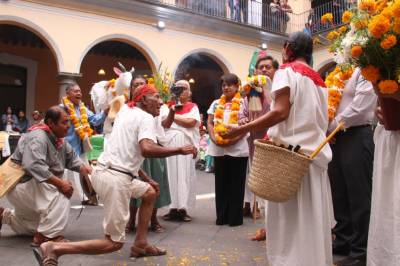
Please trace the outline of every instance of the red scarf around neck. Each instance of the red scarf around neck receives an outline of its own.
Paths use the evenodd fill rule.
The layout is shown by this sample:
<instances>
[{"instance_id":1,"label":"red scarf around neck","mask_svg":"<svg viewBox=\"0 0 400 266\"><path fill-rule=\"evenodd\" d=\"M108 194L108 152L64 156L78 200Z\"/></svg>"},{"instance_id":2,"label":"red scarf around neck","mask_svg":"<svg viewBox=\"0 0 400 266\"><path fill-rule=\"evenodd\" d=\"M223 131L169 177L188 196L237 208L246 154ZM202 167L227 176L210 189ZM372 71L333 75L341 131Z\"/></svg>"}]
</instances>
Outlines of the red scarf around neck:
<instances>
[{"instance_id":1,"label":"red scarf around neck","mask_svg":"<svg viewBox=\"0 0 400 266\"><path fill-rule=\"evenodd\" d=\"M42 124L33 125L33 126L28 129L28 133L29 132L36 130L42 130L55 136L51 130L48 126L48 125L42 123ZM64 142L64 140L63 138L59 138L55 137L55 142L57 149L59 149L63 146Z\"/></svg>"}]
</instances>

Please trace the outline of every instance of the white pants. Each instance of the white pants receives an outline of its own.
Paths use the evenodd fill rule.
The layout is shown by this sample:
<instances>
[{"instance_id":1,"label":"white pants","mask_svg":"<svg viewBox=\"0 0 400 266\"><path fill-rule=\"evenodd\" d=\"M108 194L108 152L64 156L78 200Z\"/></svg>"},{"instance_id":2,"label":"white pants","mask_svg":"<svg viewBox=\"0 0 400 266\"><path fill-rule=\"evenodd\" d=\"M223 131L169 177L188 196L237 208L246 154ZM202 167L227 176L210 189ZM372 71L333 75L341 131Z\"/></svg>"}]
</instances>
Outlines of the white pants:
<instances>
[{"instance_id":1,"label":"white pants","mask_svg":"<svg viewBox=\"0 0 400 266\"><path fill-rule=\"evenodd\" d=\"M52 238L62 234L62 231L66 228L68 221L70 206L70 200L62 194L53 186L44 182L39 184L33 177L30 181L23 183L17 185L7 196L8 201L14 206L15 210L5 209L3 216L3 223L9 225L18 235L33 235L36 231L47 237Z\"/></svg>"},{"instance_id":2,"label":"white pants","mask_svg":"<svg viewBox=\"0 0 400 266\"><path fill-rule=\"evenodd\" d=\"M84 193L81 185L80 178L80 174L76 172L66 169L65 170L64 175L64 179L66 179L72 182L74 190L74 194L78 197L80 201L86 200L88 199L86 195ZM88 160L86 154L84 153L79 156L82 161L86 164L88 164Z\"/></svg>"}]
</instances>

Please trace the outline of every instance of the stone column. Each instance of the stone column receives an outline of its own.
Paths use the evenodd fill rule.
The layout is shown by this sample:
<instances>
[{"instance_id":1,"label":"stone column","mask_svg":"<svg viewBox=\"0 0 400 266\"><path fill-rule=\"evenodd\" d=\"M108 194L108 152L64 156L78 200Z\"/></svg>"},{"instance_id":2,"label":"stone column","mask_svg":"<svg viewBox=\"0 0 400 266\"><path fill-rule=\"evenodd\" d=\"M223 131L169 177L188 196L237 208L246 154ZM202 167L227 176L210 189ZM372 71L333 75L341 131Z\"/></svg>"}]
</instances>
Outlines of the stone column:
<instances>
[{"instance_id":1,"label":"stone column","mask_svg":"<svg viewBox=\"0 0 400 266\"><path fill-rule=\"evenodd\" d=\"M58 76L59 82L59 100L61 100L65 95L65 90L68 84L72 84L77 83L77 80L82 77L82 74L78 73L72 73L60 72Z\"/></svg>"}]
</instances>

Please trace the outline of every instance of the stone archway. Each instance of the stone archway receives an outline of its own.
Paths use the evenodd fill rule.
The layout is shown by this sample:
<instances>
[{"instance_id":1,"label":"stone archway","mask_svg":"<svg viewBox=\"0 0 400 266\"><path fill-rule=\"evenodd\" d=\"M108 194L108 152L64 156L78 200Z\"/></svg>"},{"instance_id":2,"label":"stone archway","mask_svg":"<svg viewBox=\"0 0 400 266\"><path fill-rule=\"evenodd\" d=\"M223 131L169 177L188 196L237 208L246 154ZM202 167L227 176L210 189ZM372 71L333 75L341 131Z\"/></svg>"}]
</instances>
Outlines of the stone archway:
<instances>
[{"instance_id":1,"label":"stone archway","mask_svg":"<svg viewBox=\"0 0 400 266\"><path fill-rule=\"evenodd\" d=\"M185 56L180 62L174 73L175 80L186 79L191 83L192 95L192 99L199 107L200 111L206 118L206 112L212 102L212 101L221 96L220 77L224 74L229 72L229 69L222 59L213 54L201 50L199 51L195 51Z\"/></svg>"}]
</instances>

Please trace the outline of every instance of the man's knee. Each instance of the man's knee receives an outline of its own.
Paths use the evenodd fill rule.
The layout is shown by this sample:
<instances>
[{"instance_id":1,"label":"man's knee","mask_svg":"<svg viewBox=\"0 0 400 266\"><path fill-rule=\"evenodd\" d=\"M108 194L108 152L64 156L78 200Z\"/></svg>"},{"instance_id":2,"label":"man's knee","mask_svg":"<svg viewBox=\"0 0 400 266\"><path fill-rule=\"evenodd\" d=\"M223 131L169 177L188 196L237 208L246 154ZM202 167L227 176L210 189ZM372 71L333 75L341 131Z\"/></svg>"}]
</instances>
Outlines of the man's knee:
<instances>
[{"instance_id":1,"label":"man's knee","mask_svg":"<svg viewBox=\"0 0 400 266\"><path fill-rule=\"evenodd\" d=\"M154 188L150 186L144 195L143 194L142 200L145 202L154 202L157 196L157 194Z\"/></svg>"}]
</instances>

